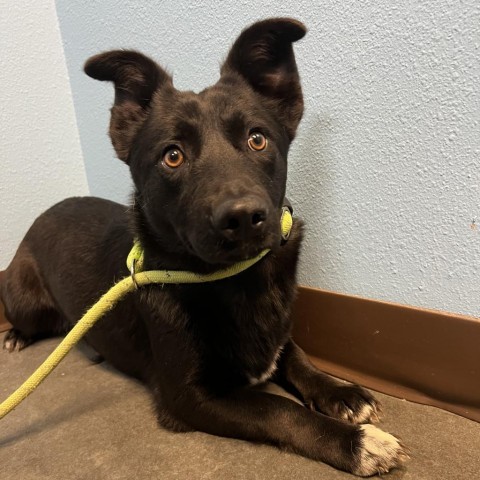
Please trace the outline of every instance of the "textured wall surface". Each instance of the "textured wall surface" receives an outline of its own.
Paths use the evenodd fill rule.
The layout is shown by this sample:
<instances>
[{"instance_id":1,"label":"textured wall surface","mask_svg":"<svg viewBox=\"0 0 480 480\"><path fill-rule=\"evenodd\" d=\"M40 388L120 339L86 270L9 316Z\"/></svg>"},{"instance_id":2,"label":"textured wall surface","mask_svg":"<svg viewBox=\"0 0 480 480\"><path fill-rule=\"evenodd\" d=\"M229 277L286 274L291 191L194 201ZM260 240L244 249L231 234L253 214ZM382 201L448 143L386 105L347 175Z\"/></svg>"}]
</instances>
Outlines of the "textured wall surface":
<instances>
[{"instance_id":1,"label":"textured wall surface","mask_svg":"<svg viewBox=\"0 0 480 480\"><path fill-rule=\"evenodd\" d=\"M248 0L216 2L142 2L129 0L94 2L57 0L57 7L71 80L89 184L93 194L126 201L130 185L127 169L114 157L107 138L108 112L114 94L111 86L92 81L80 72L85 58L99 51L117 47L137 48L152 56L174 73L177 88L199 90L217 80L219 63L239 30L256 19L282 15L294 16L306 22L310 34L295 47L306 98L306 113L290 157L289 193L298 214L308 222L300 276L301 283L351 294L480 316L480 66L480 1L426 0L422 2L318 1L253 2Z\"/></svg>"},{"instance_id":2,"label":"textured wall surface","mask_svg":"<svg viewBox=\"0 0 480 480\"><path fill-rule=\"evenodd\" d=\"M0 0L0 38L1 50L0 89L1 93L0 124L1 137L0 146L0 221L0 269L4 269L10 261L21 239L36 216L51 205L68 196L89 194L85 174L65 59L53 0L44 2L32 0L11 1Z\"/></svg>"}]
</instances>

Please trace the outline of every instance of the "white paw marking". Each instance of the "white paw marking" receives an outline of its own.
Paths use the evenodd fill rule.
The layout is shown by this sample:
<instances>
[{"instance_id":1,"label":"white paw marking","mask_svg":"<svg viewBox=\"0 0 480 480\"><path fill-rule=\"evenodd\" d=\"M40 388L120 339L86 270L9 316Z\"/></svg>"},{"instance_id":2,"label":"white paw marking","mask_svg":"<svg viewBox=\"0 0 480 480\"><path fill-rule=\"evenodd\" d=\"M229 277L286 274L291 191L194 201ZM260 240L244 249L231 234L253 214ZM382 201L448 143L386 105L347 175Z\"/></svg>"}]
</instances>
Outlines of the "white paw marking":
<instances>
[{"instance_id":1,"label":"white paw marking","mask_svg":"<svg viewBox=\"0 0 480 480\"><path fill-rule=\"evenodd\" d=\"M409 458L407 451L397 438L390 434L370 424L359 427L363 434L359 456L359 462L358 466L353 473L360 476L370 476L376 474L386 473L392 469L401 465Z\"/></svg>"},{"instance_id":2,"label":"white paw marking","mask_svg":"<svg viewBox=\"0 0 480 480\"><path fill-rule=\"evenodd\" d=\"M14 349L15 344L14 343L12 340L5 340L4 345L4 349L5 349L10 352Z\"/></svg>"},{"instance_id":3,"label":"white paw marking","mask_svg":"<svg viewBox=\"0 0 480 480\"><path fill-rule=\"evenodd\" d=\"M5 340L4 343L3 348L9 352L10 353L14 352L15 351L20 351L20 343L14 338L10 338L12 339Z\"/></svg>"}]
</instances>

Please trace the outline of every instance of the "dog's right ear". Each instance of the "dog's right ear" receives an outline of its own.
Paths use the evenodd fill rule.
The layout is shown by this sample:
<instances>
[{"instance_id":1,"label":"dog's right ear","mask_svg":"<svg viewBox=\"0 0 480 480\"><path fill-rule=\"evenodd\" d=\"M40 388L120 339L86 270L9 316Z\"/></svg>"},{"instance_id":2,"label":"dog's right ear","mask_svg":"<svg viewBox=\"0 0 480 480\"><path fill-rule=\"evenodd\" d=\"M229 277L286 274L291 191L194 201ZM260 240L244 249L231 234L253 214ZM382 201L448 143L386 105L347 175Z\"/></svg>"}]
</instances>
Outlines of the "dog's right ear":
<instances>
[{"instance_id":1,"label":"dog's right ear","mask_svg":"<svg viewBox=\"0 0 480 480\"><path fill-rule=\"evenodd\" d=\"M292 141L303 112L303 97L293 49L293 43L303 38L306 32L305 26L297 20L289 18L272 18L255 23L243 31L233 45L221 70L222 75L238 74L245 79L254 90L264 96L271 108L273 108L277 117L283 124Z\"/></svg>"},{"instance_id":2,"label":"dog's right ear","mask_svg":"<svg viewBox=\"0 0 480 480\"><path fill-rule=\"evenodd\" d=\"M85 73L94 79L113 82L115 89L115 98L114 105L111 110L110 131L111 140L118 157L127 163L132 141L147 117L154 92L164 86L172 86L172 79L165 71L152 60L139 52L124 50L116 50L99 54L90 58L86 63L84 69Z\"/></svg>"}]
</instances>

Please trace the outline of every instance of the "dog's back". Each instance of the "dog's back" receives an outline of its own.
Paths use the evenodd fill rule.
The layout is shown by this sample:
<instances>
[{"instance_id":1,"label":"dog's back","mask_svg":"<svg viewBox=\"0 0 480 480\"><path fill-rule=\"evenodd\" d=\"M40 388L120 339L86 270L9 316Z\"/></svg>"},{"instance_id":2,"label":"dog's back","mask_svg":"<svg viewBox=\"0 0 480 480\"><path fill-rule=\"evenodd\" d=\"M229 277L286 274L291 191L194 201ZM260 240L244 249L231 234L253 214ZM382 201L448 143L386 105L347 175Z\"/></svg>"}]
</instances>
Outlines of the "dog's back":
<instances>
[{"instance_id":1,"label":"dog's back","mask_svg":"<svg viewBox=\"0 0 480 480\"><path fill-rule=\"evenodd\" d=\"M119 278L127 273L125 266L116 260L130 248L132 238L127 227L126 207L107 200L88 197L82 198L77 197L62 201L45 212L35 221L27 233L5 273L4 281L0 291L7 317L15 327L17 335L6 340L6 346L8 350L20 349L42 336L66 333L80 317L88 306L98 298L99 294L110 287L114 278ZM101 234L110 231L108 237Z\"/></svg>"}]
</instances>

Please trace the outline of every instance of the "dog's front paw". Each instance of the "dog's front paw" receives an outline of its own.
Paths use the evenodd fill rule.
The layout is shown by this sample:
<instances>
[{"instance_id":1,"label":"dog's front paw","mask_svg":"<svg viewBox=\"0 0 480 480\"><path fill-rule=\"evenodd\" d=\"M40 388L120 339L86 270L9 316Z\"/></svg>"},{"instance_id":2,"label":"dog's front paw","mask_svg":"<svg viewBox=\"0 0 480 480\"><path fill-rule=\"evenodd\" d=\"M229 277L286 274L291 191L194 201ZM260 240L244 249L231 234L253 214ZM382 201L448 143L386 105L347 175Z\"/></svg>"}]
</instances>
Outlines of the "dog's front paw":
<instances>
[{"instance_id":1,"label":"dog's front paw","mask_svg":"<svg viewBox=\"0 0 480 480\"><path fill-rule=\"evenodd\" d=\"M34 342L31 339L24 336L16 329L10 329L4 337L3 348L9 352L19 351Z\"/></svg>"},{"instance_id":2,"label":"dog's front paw","mask_svg":"<svg viewBox=\"0 0 480 480\"><path fill-rule=\"evenodd\" d=\"M369 391L357 385L338 385L331 390L327 396L318 401L312 400L309 403L310 408L321 411L329 416L355 424L372 423L378 422L381 414L381 408L380 404Z\"/></svg>"},{"instance_id":3,"label":"dog's front paw","mask_svg":"<svg viewBox=\"0 0 480 480\"><path fill-rule=\"evenodd\" d=\"M405 461L409 459L408 451L396 437L372 425L363 425L359 427L361 435L359 447L356 453L356 465L352 472L357 475L365 477L389 472L392 469L401 466Z\"/></svg>"}]
</instances>

